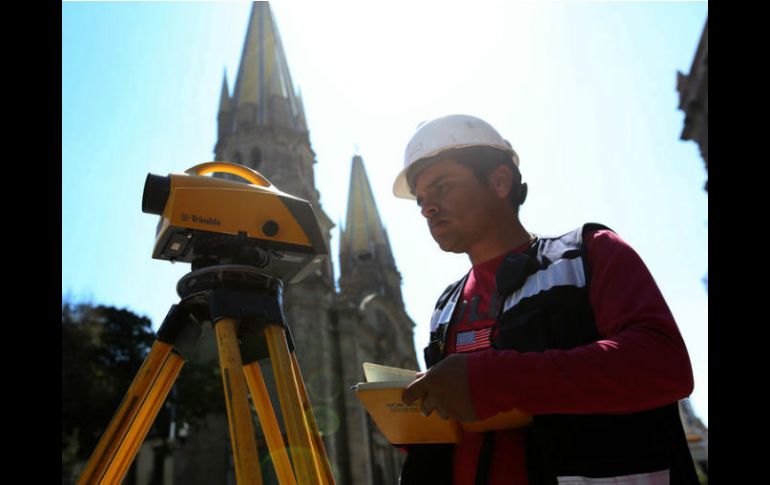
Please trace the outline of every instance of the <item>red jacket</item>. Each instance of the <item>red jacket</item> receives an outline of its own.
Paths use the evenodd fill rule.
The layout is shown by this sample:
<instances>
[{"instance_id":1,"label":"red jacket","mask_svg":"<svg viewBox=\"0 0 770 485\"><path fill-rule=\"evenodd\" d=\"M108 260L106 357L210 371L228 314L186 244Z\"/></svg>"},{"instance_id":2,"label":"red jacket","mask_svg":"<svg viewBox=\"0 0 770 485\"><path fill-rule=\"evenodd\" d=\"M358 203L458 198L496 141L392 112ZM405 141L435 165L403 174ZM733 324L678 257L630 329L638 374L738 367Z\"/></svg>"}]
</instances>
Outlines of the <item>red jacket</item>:
<instances>
[{"instance_id":1,"label":"red jacket","mask_svg":"<svg viewBox=\"0 0 770 485\"><path fill-rule=\"evenodd\" d=\"M484 419L505 410L516 408L532 415L554 413L577 414L624 414L662 406L682 399L693 391L693 377L689 356L672 315L652 276L636 252L613 231L599 230L587 233L584 242L591 279L589 298L601 340L571 349L520 353L512 350L476 349L469 347L468 374L471 397L477 418ZM495 275L504 255L473 267L463 290L462 320L449 328L446 355L456 351L457 334L490 326L494 321L494 307ZM495 444L489 472L489 484L527 484L523 430L506 430L495 433ZM453 466L454 484L474 484L478 457L483 439L483 434L467 433L455 448ZM524 251L526 244L514 251Z\"/></svg>"}]
</instances>

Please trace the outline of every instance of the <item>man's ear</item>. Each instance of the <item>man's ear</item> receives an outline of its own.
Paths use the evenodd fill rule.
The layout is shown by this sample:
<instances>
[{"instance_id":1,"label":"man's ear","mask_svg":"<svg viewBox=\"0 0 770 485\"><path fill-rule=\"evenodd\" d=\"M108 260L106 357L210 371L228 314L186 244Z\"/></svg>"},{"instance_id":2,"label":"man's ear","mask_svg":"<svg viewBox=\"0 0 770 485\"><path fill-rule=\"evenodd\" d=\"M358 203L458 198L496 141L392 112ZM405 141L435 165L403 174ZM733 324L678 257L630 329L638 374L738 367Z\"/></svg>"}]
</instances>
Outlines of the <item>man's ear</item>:
<instances>
[{"instance_id":1,"label":"man's ear","mask_svg":"<svg viewBox=\"0 0 770 485\"><path fill-rule=\"evenodd\" d=\"M490 173L489 180L489 185L495 192L498 197L502 199L508 198L513 187L513 172L510 167L503 165L499 165Z\"/></svg>"}]
</instances>

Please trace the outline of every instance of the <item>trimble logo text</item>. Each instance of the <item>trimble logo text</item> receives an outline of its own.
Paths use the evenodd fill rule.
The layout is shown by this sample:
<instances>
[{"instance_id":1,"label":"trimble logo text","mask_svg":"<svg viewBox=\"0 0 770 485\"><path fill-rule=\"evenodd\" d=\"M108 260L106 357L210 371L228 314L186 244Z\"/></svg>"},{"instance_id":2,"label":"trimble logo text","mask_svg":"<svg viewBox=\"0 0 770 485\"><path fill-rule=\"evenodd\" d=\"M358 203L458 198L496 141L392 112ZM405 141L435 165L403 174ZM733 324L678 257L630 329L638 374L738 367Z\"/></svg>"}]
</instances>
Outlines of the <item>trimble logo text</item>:
<instances>
[{"instance_id":1,"label":"trimble logo text","mask_svg":"<svg viewBox=\"0 0 770 485\"><path fill-rule=\"evenodd\" d=\"M185 222L192 220L193 223L203 224L210 225L221 226L221 222L218 219L210 217L206 217L195 215L190 215L183 213L181 216L182 221Z\"/></svg>"}]
</instances>

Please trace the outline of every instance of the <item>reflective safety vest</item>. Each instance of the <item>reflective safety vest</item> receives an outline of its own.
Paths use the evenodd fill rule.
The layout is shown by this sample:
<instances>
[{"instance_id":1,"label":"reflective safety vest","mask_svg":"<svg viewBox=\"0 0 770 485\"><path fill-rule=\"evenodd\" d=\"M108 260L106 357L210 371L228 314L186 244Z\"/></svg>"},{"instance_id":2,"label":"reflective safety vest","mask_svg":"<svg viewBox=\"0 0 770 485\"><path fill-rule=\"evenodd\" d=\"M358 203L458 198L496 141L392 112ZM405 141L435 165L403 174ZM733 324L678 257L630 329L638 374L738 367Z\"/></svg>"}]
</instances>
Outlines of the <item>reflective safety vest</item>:
<instances>
[{"instance_id":1,"label":"reflective safety vest","mask_svg":"<svg viewBox=\"0 0 770 485\"><path fill-rule=\"evenodd\" d=\"M659 408L622 415L599 415L549 414L533 416L533 425L526 429L526 456L528 477L531 485L567 483L571 485L600 483L627 484L698 484L697 477L678 411L678 406L676 402ZM537 238L524 253L513 253L506 256L495 276L501 303L491 341L493 348L515 350L519 352L543 352L548 349L569 349L600 340L589 301L590 275L582 242L585 232L608 228L599 224L589 223L562 236ZM412 445L402 471L401 484L424 483L451 483L452 445ZM428 368L443 358L444 342L468 275L448 287L439 299L432 318L430 343L423 352ZM477 484L485 483L494 444L492 432L487 432L478 465ZM613 477L611 482L590 480Z\"/></svg>"}]
</instances>

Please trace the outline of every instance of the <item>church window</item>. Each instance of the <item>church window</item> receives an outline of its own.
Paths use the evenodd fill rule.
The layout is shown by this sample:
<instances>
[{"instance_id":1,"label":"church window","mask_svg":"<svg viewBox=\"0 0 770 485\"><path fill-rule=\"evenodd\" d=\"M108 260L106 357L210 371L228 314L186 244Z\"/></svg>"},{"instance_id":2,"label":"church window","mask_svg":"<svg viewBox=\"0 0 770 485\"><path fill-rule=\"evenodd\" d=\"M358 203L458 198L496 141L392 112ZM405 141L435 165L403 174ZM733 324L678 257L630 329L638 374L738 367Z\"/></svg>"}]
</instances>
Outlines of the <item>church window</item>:
<instances>
[{"instance_id":1,"label":"church window","mask_svg":"<svg viewBox=\"0 0 770 485\"><path fill-rule=\"evenodd\" d=\"M364 263L372 260L373 256L371 252L366 251L356 253L355 257L359 262L363 262Z\"/></svg>"}]
</instances>

